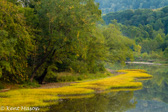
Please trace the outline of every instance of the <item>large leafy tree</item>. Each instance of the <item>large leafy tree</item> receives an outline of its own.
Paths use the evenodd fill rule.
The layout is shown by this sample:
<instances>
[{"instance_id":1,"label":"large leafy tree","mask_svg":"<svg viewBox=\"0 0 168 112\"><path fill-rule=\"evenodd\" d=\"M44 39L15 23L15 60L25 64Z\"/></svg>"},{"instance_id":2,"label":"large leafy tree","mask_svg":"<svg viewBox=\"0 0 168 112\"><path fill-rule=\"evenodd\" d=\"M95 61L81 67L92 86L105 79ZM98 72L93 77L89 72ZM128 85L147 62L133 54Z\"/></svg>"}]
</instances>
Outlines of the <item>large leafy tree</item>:
<instances>
[{"instance_id":1,"label":"large leafy tree","mask_svg":"<svg viewBox=\"0 0 168 112\"><path fill-rule=\"evenodd\" d=\"M95 4L94 0L73 0L75 1L67 0L41 0L41 2L37 7L36 9L41 23L40 24L40 28L42 28L41 38L38 41L38 49L37 60L39 60L35 67L31 77L31 82L33 79L35 75L36 77L37 73L41 74L39 78L40 82L43 80L46 75L47 74L52 72L50 71L73 71L78 72L85 71L85 72L89 69L85 68L85 70L80 70L82 65L88 65L87 61L89 58L90 53L89 52L90 47L92 47L88 45L93 41L93 38L99 38L94 36L96 27L95 26L96 22L100 20L101 16L101 12L98 8L98 4ZM97 58L96 61L98 60ZM78 68L80 69L75 69ZM39 72L42 71L44 72Z\"/></svg>"}]
</instances>

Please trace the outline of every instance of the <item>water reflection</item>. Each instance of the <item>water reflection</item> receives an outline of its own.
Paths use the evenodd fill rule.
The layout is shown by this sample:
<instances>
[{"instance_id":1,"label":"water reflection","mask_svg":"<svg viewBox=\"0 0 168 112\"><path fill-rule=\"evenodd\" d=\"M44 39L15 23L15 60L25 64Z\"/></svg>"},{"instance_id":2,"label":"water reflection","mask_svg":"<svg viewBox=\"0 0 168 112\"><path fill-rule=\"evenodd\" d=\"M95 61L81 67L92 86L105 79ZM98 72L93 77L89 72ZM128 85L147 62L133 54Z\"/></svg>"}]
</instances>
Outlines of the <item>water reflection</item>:
<instances>
[{"instance_id":1,"label":"water reflection","mask_svg":"<svg viewBox=\"0 0 168 112\"><path fill-rule=\"evenodd\" d=\"M91 98L76 99L72 99L66 100L62 102L61 102L57 105L53 105L49 111L50 112L84 112L122 112L132 108L135 108L137 102L133 99L133 92L112 92L114 93L102 94L98 94Z\"/></svg>"},{"instance_id":2,"label":"water reflection","mask_svg":"<svg viewBox=\"0 0 168 112\"><path fill-rule=\"evenodd\" d=\"M134 109L132 109L126 112L167 112L168 110L168 104L167 104L163 102L152 100L140 100L136 101L139 103L136 104L136 108Z\"/></svg>"},{"instance_id":3,"label":"water reflection","mask_svg":"<svg viewBox=\"0 0 168 112\"><path fill-rule=\"evenodd\" d=\"M126 112L167 112L168 108L168 70L168 66L149 66L145 65L141 66L136 65L130 65L127 67L132 68L132 67L136 68L145 69L151 74L154 76L152 80L148 80L143 82L143 89L138 91L136 91L134 92L134 96L137 100L138 104L137 102L136 108L128 111Z\"/></svg>"},{"instance_id":4,"label":"water reflection","mask_svg":"<svg viewBox=\"0 0 168 112\"><path fill-rule=\"evenodd\" d=\"M148 71L148 73L153 75L154 76L151 80L143 81L143 89L136 91L129 91L111 92L102 94L98 94L93 97L89 98L76 99L72 99L64 100L57 105L52 105L49 111L50 112L167 112L168 108L168 66L138 65L127 65L126 68L135 69L144 69Z\"/></svg>"}]
</instances>

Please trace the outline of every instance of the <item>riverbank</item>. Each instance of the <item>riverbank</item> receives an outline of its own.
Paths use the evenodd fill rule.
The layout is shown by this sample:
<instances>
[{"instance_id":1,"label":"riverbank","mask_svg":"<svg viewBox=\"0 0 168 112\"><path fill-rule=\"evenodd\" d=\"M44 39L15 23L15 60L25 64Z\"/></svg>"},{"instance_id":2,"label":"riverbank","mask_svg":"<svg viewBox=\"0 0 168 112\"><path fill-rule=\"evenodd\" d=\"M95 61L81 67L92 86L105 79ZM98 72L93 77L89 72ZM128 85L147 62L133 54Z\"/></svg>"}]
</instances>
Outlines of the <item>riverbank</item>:
<instances>
[{"instance_id":1,"label":"riverbank","mask_svg":"<svg viewBox=\"0 0 168 112\"><path fill-rule=\"evenodd\" d=\"M82 79L84 80L79 80L73 81L72 79L72 82L69 78L69 82L47 82L43 84L36 84L38 83L30 84L17 84L3 83L4 85L4 89L1 89L0 92L4 92L12 90L23 89L34 89L38 88L42 89L57 88L68 86L69 86L74 83L76 83L80 81L97 80L101 78L101 79L103 78L115 76L126 73L124 72L119 71L121 72L116 71L118 70L106 69L107 72L106 72L102 74L98 73L99 74L94 74L95 75L91 77L88 77L87 79L87 75L84 76L86 77ZM66 74L64 73L60 73L60 76L64 77L61 79L67 78L65 77L70 77L73 75L69 75L70 73L65 73L68 74L68 75L64 75ZM93 74L89 74L89 75L93 75Z\"/></svg>"},{"instance_id":2,"label":"riverbank","mask_svg":"<svg viewBox=\"0 0 168 112\"><path fill-rule=\"evenodd\" d=\"M0 85L1 85L0 88L0 92L3 92L11 90L20 89L28 89L32 88L30 89L37 88L55 88L67 86L71 84L72 83L80 81L89 80L93 80L101 78L103 78L119 74L119 73L114 70L107 69L105 72L100 72L93 74L94 73L80 74L64 72L58 73L56 74L56 78L48 79L42 84L38 84L38 82L26 82L23 84L9 83L5 82L1 82Z\"/></svg>"},{"instance_id":3,"label":"riverbank","mask_svg":"<svg viewBox=\"0 0 168 112\"><path fill-rule=\"evenodd\" d=\"M0 96L2 100L0 100L0 104L2 104L5 106L15 106L15 107L19 105L28 106L46 106L51 105L57 103L59 99L76 98L91 97L96 93L101 93L111 91L124 91L141 89L142 87L142 83L137 81L139 80L139 78L147 79L152 78L152 76L148 74L143 70L139 70L135 69L136 70L120 70L117 72L125 73L119 75L93 80L82 81L73 83L66 83L69 84L62 87L54 88L43 88L25 89L21 89L13 90L6 92L0 93ZM13 101L17 101L17 103L15 102Z\"/></svg>"},{"instance_id":4,"label":"riverbank","mask_svg":"<svg viewBox=\"0 0 168 112\"><path fill-rule=\"evenodd\" d=\"M1 89L0 87L0 92L3 92L11 90L20 89L41 88L57 88L67 86L71 84L72 83L74 83L80 81L89 80L93 80L97 79L102 78L113 76L115 76L123 73L119 72L115 71L117 70L106 69L106 71L102 73L101 72L93 74L77 74L65 72L57 73L57 78L54 79L50 79L52 80L51 82L48 78L48 80L42 84L38 84L37 82L29 82L22 84L9 83L3 82L2 84L3 88Z\"/></svg>"},{"instance_id":5,"label":"riverbank","mask_svg":"<svg viewBox=\"0 0 168 112\"><path fill-rule=\"evenodd\" d=\"M127 64L138 64L151 65L163 65L159 63L146 62L124 62Z\"/></svg>"},{"instance_id":6,"label":"riverbank","mask_svg":"<svg viewBox=\"0 0 168 112\"><path fill-rule=\"evenodd\" d=\"M77 83L79 81L72 81L70 82L57 82L51 83L41 84L39 88L57 88L61 87L68 86L74 83ZM109 77L116 76L121 74L125 74L122 72L117 72L116 70L106 69L107 71L108 72L104 73L105 74L98 77L95 79L88 79L90 78L86 79L84 80L95 80L101 78Z\"/></svg>"}]
</instances>

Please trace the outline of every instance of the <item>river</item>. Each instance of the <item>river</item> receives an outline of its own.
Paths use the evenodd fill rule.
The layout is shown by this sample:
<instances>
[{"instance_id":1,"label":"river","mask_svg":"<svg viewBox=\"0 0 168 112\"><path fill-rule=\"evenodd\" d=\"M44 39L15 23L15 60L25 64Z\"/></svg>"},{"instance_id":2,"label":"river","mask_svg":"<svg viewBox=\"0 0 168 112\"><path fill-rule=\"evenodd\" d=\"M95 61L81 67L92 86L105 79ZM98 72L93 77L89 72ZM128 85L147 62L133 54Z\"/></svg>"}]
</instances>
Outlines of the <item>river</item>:
<instances>
[{"instance_id":1,"label":"river","mask_svg":"<svg viewBox=\"0 0 168 112\"><path fill-rule=\"evenodd\" d=\"M101 93L97 94L93 97L87 98L72 99L60 100L59 104L53 105L49 108L49 112L167 112L168 110L168 66L162 65L143 65L129 64L124 67L124 68L135 69L143 69L147 70L149 74L153 75L153 78L149 80L143 81L143 87L141 90L131 91L123 91L117 92Z\"/></svg>"}]
</instances>

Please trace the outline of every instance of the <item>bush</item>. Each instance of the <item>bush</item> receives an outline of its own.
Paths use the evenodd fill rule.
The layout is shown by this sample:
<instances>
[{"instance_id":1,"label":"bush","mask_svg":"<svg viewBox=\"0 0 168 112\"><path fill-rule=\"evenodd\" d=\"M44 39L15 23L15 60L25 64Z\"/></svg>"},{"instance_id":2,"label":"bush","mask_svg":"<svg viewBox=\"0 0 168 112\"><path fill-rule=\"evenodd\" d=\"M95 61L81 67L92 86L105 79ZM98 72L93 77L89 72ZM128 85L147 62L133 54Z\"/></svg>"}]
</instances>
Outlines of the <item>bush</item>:
<instances>
[{"instance_id":1,"label":"bush","mask_svg":"<svg viewBox=\"0 0 168 112\"><path fill-rule=\"evenodd\" d=\"M84 73L88 72L87 66L88 66L86 62L82 61L73 61L72 63L71 61L70 68L71 72Z\"/></svg>"},{"instance_id":2,"label":"bush","mask_svg":"<svg viewBox=\"0 0 168 112\"><path fill-rule=\"evenodd\" d=\"M20 85L20 87L32 88L33 87L39 87L41 86L37 83L39 82L34 81L32 82L28 81L28 82L23 83L25 84Z\"/></svg>"},{"instance_id":3,"label":"bush","mask_svg":"<svg viewBox=\"0 0 168 112\"><path fill-rule=\"evenodd\" d=\"M150 53L150 58L154 59L158 59L162 58L163 54L162 50L161 52L157 52L153 51Z\"/></svg>"},{"instance_id":4,"label":"bush","mask_svg":"<svg viewBox=\"0 0 168 112\"><path fill-rule=\"evenodd\" d=\"M143 52L145 53L142 53L142 58L144 59L148 59L149 56L147 52Z\"/></svg>"}]
</instances>

